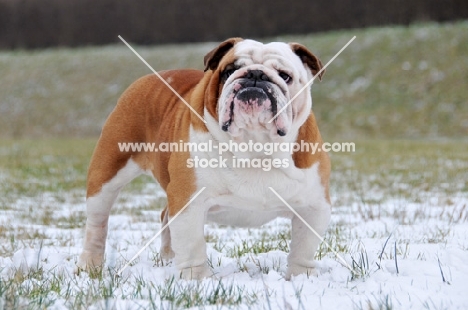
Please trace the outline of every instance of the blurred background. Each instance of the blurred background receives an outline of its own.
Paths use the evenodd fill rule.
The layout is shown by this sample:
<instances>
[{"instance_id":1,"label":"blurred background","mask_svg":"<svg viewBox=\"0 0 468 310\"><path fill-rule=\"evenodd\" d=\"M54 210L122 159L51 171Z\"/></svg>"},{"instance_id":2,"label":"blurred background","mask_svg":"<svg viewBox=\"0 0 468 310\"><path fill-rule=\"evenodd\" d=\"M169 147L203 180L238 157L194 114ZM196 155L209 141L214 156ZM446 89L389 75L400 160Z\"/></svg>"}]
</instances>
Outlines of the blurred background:
<instances>
[{"instance_id":1,"label":"blurred background","mask_svg":"<svg viewBox=\"0 0 468 310\"><path fill-rule=\"evenodd\" d=\"M250 37L263 41L296 41L306 45L326 63L354 34L358 38L328 68L323 81L313 86L314 109L325 137L329 139L374 138L465 138L468 133L468 23L468 2L461 0L395 0L381 1L347 0L289 1L277 0L258 2L239 0L218 1L210 0L119 0L0 0L0 138L77 137L98 137L104 121L120 95L131 82L151 71L116 37L121 34L157 70L188 67L201 69L204 55L220 41L232 36Z\"/></svg>"},{"instance_id":2,"label":"blurred background","mask_svg":"<svg viewBox=\"0 0 468 310\"><path fill-rule=\"evenodd\" d=\"M140 44L152 44L209 41L218 41L231 36L263 37L284 34L301 34L342 29L387 25L408 25L417 21L434 21L441 22L468 18L468 2L461 0L390 0L386 1L370 0L297 0L293 1L277 0L264 1L230 0L225 1L205 0L98 0L0 0L0 48L38 48L62 46L102 45L116 42L117 35L131 38L133 42Z\"/></svg>"}]
</instances>

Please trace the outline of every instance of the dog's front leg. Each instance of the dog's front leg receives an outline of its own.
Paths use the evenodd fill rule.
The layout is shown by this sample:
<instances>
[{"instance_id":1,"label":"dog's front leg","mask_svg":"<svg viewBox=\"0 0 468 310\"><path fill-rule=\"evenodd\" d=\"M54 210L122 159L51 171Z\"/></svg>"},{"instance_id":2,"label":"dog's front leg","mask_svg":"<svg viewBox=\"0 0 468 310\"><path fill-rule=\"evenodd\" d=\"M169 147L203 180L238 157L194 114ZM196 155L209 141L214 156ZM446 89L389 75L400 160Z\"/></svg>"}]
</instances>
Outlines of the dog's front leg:
<instances>
[{"instance_id":1,"label":"dog's front leg","mask_svg":"<svg viewBox=\"0 0 468 310\"><path fill-rule=\"evenodd\" d=\"M292 219L292 237L290 245L290 253L288 256L288 267L285 278L288 280L293 276L301 274L316 274L314 259L316 251L321 241L317 234L322 238L328 226L331 213L331 208L329 204L323 203L320 207L308 208L299 208L295 211L302 217L300 218L295 214ZM302 221L306 221L309 226L313 228L314 232Z\"/></svg>"},{"instance_id":2,"label":"dog's front leg","mask_svg":"<svg viewBox=\"0 0 468 310\"><path fill-rule=\"evenodd\" d=\"M206 210L201 206L195 202L190 205L175 218L169 226L170 229L172 249L175 254L174 260L177 268L180 272L181 279L200 279L214 275L207 264L206 244L204 236L204 227L206 215Z\"/></svg>"}]
</instances>

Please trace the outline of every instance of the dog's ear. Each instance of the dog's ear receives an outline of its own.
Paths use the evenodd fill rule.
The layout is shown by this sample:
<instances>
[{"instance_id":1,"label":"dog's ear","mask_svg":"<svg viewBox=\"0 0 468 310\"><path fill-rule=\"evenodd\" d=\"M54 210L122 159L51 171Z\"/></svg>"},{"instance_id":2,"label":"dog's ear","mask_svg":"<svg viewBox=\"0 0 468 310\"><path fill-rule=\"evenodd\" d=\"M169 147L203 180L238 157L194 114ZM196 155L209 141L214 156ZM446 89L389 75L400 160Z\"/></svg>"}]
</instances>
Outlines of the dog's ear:
<instances>
[{"instance_id":1,"label":"dog's ear","mask_svg":"<svg viewBox=\"0 0 468 310\"><path fill-rule=\"evenodd\" d=\"M318 58L308 49L304 46L298 43L289 43L294 53L300 58L302 62L308 66L311 70L314 76L321 70L323 66L319 58ZM326 71L324 69L318 76L321 81L323 75Z\"/></svg>"},{"instance_id":2,"label":"dog's ear","mask_svg":"<svg viewBox=\"0 0 468 310\"><path fill-rule=\"evenodd\" d=\"M219 64L219 63L226 53L238 42L243 40L242 38L234 37L236 38L231 38L219 44L219 46L214 49L204 56L204 64L205 68L204 71L211 70L215 70Z\"/></svg>"}]
</instances>

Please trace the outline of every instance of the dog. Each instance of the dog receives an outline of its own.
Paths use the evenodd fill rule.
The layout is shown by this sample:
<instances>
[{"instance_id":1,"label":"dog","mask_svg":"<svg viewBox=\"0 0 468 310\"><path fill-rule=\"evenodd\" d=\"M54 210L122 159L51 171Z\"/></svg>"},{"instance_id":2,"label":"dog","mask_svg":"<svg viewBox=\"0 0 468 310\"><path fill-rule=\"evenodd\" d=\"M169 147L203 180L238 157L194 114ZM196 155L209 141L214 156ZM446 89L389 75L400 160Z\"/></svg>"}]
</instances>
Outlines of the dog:
<instances>
[{"instance_id":1,"label":"dog","mask_svg":"<svg viewBox=\"0 0 468 310\"><path fill-rule=\"evenodd\" d=\"M267 154L232 147L223 153L221 159L218 148L224 143L247 145L273 143L280 145L296 143L323 143L312 109L312 100L309 80L323 77L322 63L311 51L301 44L276 42L266 44L242 38L231 38L219 44L204 57L204 70L176 70L160 71L159 76L151 74L138 79L124 92L104 125L88 170L87 195L87 216L84 247L77 263L78 270L88 271L103 264L110 211L122 187L139 175L147 172L156 179L167 194L167 205L161 214L161 224L165 225L173 218L170 224L162 233L160 254L165 260L172 258L183 279L199 279L214 276L207 264L206 243L204 237L204 225L206 221L245 227L257 227L278 217L290 218L292 227L286 279L299 274L312 274L316 272L314 258L320 239L303 221L307 222L320 236L324 234L330 221L331 207L329 192L330 161L326 152L313 153L303 149L285 152L276 149ZM210 143L212 150L186 150L159 152L131 150L123 151L118 147L121 142L144 143ZM259 159L264 163L266 158L272 161L271 169L236 166L236 159L245 161ZM225 161L221 167L203 167L195 165L195 160L215 163L218 159ZM296 214L276 196L272 189L295 210Z\"/></svg>"}]
</instances>

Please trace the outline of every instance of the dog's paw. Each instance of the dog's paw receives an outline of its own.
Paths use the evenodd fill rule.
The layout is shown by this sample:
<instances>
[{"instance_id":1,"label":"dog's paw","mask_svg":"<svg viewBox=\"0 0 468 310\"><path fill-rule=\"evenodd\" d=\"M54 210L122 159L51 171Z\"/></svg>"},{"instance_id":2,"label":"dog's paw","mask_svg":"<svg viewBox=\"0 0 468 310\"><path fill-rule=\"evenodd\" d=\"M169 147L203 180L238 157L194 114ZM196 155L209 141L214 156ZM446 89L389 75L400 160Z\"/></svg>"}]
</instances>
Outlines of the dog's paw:
<instances>
[{"instance_id":1,"label":"dog's paw","mask_svg":"<svg viewBox=\"0 0 468 310\"><path fill-rule=\"evenodd\" d=\"M81 272L86 272L91 276L100 274L102 272L102 268L104 260L104 253L92 253L84 251L80 256L78 261L75 267L74 272L78 276Z\"/></svg>"},{"instance_id":2,"label":"dog's paw","mask_svg":"<svg viewBox=\"0 0 468 310\"><path fill-rule=\"evenodd\" d=\"M171 247L169 246L165 246L167 247L161 247L160 251L160 255L163 260L168 260L173 259L175 255Z\"/></svg>"},{"instance_id":3,"label":"dog's paw","mask_svg":"<svg viewBox=\"0 0 468 310\"><path fill-rule=\"evenodd\" d=\"M215 276L214 275L211 269L205 264L201 265L182 269L180 272L180 277L181 279L190 280L201 280L205 278L211 277Z\"/></svg>"},{"instance_id":4,"label":"dog's paw","mask_svg":"<svg viewBox=\"0 0 468 310\"><path fill-rule=\"evenodd\" d=\"M288 267L285 277L286 280L291 280L291 277L303 274L309 276L317 276L317 271L315 267L308 267L302 266L295 264L290 264Z\"/></svg>"}]
</instances>

